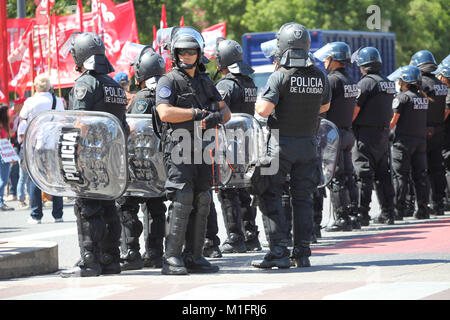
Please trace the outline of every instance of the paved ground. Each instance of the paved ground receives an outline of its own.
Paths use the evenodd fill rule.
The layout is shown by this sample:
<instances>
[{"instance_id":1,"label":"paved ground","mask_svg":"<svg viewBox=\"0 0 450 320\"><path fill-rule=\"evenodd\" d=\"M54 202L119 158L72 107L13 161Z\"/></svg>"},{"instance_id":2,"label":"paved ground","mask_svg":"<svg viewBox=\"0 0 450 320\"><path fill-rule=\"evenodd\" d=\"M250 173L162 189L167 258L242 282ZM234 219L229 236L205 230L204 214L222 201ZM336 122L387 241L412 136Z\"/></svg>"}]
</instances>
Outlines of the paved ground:
<instances>
[{"instance_id":1,"label":"paved ground","mask_svg":"<svg viewBox=\"0 0 450 320\"><path fill-rule=\"evenodd\" d=\"M311 259L312 267L304 269L294 268L287 269L259 270L251 267L251 261L264 257L267 247L262 252L228 255L210 261L220 267L219 273L207 275L163 276L158 268L124 272L119 275L77 279L63 279L56 273L38 276L17 278L0 281L0 300L169 300L192 301L213 300L224 302L239 300L417 300L450 300L450 211L444 217L433 216L428 220L416 220L410 217L391 226L372 224L359 231L327 233L313 246ZM45 211L43 225L26 225L28 211L0 212L0 241L55 241L58 245L59 269L70 267L79 257L76 235L76 227L71 205L65 207L64 223L54 224L49 208ZM219 214L219 236L223 241L225 234L219 206L216 206ZM329 221L329 206L326 198L323 225ZM376 214L376 203L370 215ZM265 241L263 231L260 240ZM260 216L257 223L262 226Z\"/></svg>"}]
</instances>

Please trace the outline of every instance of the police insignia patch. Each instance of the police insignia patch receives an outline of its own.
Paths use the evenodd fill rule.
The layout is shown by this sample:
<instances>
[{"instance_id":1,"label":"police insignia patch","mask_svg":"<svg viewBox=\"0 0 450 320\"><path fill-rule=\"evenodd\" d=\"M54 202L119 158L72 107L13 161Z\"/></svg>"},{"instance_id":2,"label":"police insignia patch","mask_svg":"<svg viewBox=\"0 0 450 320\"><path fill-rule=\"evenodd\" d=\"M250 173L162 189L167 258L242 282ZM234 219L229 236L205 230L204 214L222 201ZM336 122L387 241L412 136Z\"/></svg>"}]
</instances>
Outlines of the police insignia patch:
<instances>
[{"instance_id":1,"label":"police insignia patch","mask_svg":"<svg viewBox=\"0 0 450 320\"><path fill-rule=\"evenodd\" d=\"M146 111L148 107L148 103L144 101L140 101L136 102L136 111L140 113L145 113L145 111Z\"/></svg>"},{"instance_id":2,"label":"police insignia patch","mask_svg":"<svg viewBox=\"0 0 450 320\"><path fill-rule=\"evenodd\" d=\"M76 87L75 88L75 96L78 100L82 100L85 96L87 92L87 87L83 86L78 86Z\"/></svg>"},{"instance_id":3,"label":"police insignia patch","mask_svg":"<svg viewBox=\"0 0 450 320\"><path fill-rule=\"evenodd\" d=\"M171 94L171 89L169 87L165 86L164 86L160 88L158 92L159 97L164 98L168 98Z\"/></svg>"},{"instance_id":4,"label":"police insignia patch","mask_svg":"<svg viewBox=\"0 0 450 320\"><path fill-rule=\"evenodd\" d=\"M392 109L395 109L399 106L400 102L398 98L394 98L392 102Z\"/></svg>"}]
</instances>

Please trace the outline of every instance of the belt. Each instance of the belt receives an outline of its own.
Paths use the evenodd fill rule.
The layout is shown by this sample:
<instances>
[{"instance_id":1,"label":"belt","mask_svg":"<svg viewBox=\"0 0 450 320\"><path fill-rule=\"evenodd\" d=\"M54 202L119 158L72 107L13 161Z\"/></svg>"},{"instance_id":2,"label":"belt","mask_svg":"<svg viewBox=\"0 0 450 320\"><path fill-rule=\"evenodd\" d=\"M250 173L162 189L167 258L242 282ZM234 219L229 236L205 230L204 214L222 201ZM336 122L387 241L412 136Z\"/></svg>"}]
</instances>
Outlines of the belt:
<instances>
[{"instance_id":1,"label":"belt","mask_svg":"<svg viewBox=\"0 0 450 320\"><path fill-rule=\"evenodd\" d=\"M353 126L355 129L364 128L369 128L381 130L386 130L390 128L387 126L380 126L364 125L355 125Z\"/></svg>"}]
</instances>

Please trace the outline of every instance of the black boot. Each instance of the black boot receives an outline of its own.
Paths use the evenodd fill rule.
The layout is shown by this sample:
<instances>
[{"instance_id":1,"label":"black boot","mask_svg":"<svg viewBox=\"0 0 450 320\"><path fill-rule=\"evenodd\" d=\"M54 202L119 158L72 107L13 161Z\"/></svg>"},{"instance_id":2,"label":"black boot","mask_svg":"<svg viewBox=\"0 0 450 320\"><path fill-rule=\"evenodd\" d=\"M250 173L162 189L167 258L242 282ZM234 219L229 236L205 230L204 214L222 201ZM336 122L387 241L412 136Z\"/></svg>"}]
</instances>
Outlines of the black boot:
<instances>
[{"instance_id":1,"label":"black boot","mask_svg":"<svg viewBox=\"0 0 450 320\"><path fill-rule=\"evenodd\" d=\"M352 228L357 230L361 229L361 223L358 217L358 209L357 205L352 203L349 207L348 209L349 211L349 217L351 222Z\"/></svg>"},{"instance_id":2,"label":"black boot","mask_svg":"<svg viewBox=\"0 0 450 320\"><path fill-rule=\"evenodd\" d=\"M328 232L343 231L350 231L352 230L352 226L350 218L349 218L347 213L342 209L337 209L336 214L336 219L332 225L324 229Z\"/></svg>"},{"instance_id":3,"label":"black boot","mask_svg":"<svg viewBox=\"0 0 450 320\"><path fill-rule=\"evenodd\" d=\"M117 253L117 255L109 253L104 252L103 254L102 252L100 259L100 263L103 275L116 274L120 274L121 272L120 257Z\"/></svg>"},{"instance_id":4,"label":"black boot","mask_svg":"<svg viewBox=\"0 0 450 320\"><path fill-rule=\"evenodd\" d=\"M404 211L405 210L399 209L395 209L395 214L394 219L397 221L402 221L404 216L405 216Z\"/></svg>"},{"instance_id":5,"label":"black boot","mask_svg":"<svg viewBox=\"0 0 450 320\"><path fill-rule=\"evenodd\" d=\"M120 266L122 271L131 270L138 270L143 268L144 267L144 263L140 253L137 250L129 249L127 253L126 254L121 256Z\"/></svg>"},{"instance_id":6,"label":"black boot","mask_svg":"<svg viewBox=\"0 0 450 320\"><path fill-rule=\"evenodd\" d=\"M144 254L142 258L144 267L151 268L162 268L163 260L163 256L161 252L157 252L156 250L148 249Z\"/></svg>"},{"instance_id":7,"label":"black boot","mask_svg":"<svg viewBox=\"0 0 450 320\"><path fill-rule=\"evenodd\" d=\"M192 205L188 205L187 200L185 204L176 200L171 205L169 209L169 229L166 238L165 252L164 253L161 273L167 275L187 275L188 273L182 258L182 251L185 240L185 236L190 214L193 208Z\"/></svg>"},{"instance_id":8,"label":"black boot","mask_svg":"<svg viewBox=\"0 0 450 320\"><path fill-rule=\"evenodd\" d=\"M261 251L262 249L260 242L258 238L259 234L259 231L253 231L255 232L247 231L246 230L245 237L245 241L246 251Z\"/></svg>"},{"instance_id":9,"label":"black boot","mask_svg":"<svg viewBox=\"0 0 450 320\"><path fill-rule=\"evenodd\" d=\"M308 244L304 243L306 244L303 244L299 247L295 247L293 248L291 258L290 256L291 262L291 266L295 266L301 268L305 267L309 267L311 266L309 258L311 255L311 250Z\"/></svg>"},{"instance_id":10,"label":"black boot","mask_svg":"<svg viewBox=\"0 0 450 320\"><path fill-rule=\"evenodd\" d=\"M263 260L252 261L252 266L259 268L267 269L275 267L282 268L290 268L291 264L289 257L289 250L285 247L275 246L270 249L270 252L265 255Z\"/></svg>"},{"instance_id":11,"label":"black boot","mask_svg":"<svg viewBox=\"0 0 450 320\"><path fill-rule=\"evenodd\" d=\"M206 257L215 258L221 258L222 256L221 250L220 249L218 245L215 241L210 239L206 239L203 251L203 255Z\"/></svg>"},{"instance_id":12,"label":"black boot","mask_svg":"<svg viewBox=\"0 0 450 320\"><path fill-rule=\"evenodd\" d=\"M241 235L233 233L230 233L229 237L226 239L220 249L224 254L235 253L244 253L247 251L246 246L244 239Z\"/></svg>"},{"instance_id":13,"label":"black boot","mask_svg":"<svg viewBox=\"0 0 450 320\"><path fill-rule=\"evenodd\" d=\"M205 238L207 225L207 217L209 213L211 196L208 190L204 192L201 192L196 195L194 206L195 209L190 218L191 220L188 225L188 230L187 232L189 236L186 240L185 249L183 255L183 259L188 272L191 273L214 273L219 271L219 267L211 264L203 255L203 250L205 242Z\"/></svg>"},{"instance_id":14,"label":"black boot","mask_svg":"<svg viewBox=\"0 0 450 320\"><path fill-rule=\"evenodd\" d=\"M358 210L358 218L360 222L361 226L369 226L371 218L370 217L368 208L359 207Z\"/></svg>"},{"instance_id":15,"label":"black boot","mask_svg":"<svg viewBox=\"0 0 450 320\"><path fill-rule=\"evenodd\" d=\"M377 223L391 225L395 224L394 223L395 218L394 217L394 211L390 209L382 209L382 211L380 215L374 219L374 222Z\"/></svg>"},{"instance_id":16,"label":"black boot","mask_svg":"<svg viewBox=\"0 0 450 320\"><path fill-rule=\"evenodd\" d=\"M61 271L60 276L64 278L73 277L91 277L98 276L102 274L102 270L100 264L96 255L94 252L85 250L80 260L76 264L73 268Z\"/></svg>"},{"instance_id":17,"label":"black boot","mask_svg":"<svg viewBox=\"0 0 450 320\"><path fill-rule=\"evenodd\" d=\"M416 219L430 219L429 210L426 205L422 204L419 204L418 207L417 212L416 210L413 216Z\"/></svg>"},{"instance_id":18,"label":"black boot","mask_svg":"<svg viewBox=\"0 0 450 320\"><path fill-rule=\"evenodd\" d=\"M445 211L445 207L443 199L442 201L437 202L433 202L431 209L431 213L435 215L440 216L444 215Z\"/></svg>"}]
</instances>

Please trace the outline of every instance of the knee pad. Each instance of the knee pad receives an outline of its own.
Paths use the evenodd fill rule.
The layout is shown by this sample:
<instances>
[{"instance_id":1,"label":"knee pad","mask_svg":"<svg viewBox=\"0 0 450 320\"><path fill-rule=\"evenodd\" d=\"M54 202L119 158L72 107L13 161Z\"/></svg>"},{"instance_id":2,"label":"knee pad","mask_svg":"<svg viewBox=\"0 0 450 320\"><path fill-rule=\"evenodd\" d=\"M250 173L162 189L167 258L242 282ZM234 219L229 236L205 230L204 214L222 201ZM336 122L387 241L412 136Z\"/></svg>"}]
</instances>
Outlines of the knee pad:
<instances>
[{"instance_id":1,"label":"knee pad","mask_svg":"<svg viewBox=\"0 0 450 320\"><path fill-rule=\"evenodd\" d=\"M206 214L208 214L211 200L211 195L209 191L205 191L198 193L195 197L195 203L197 208L208 208L208 210L197 210L202 213L206 211Z\"/></svg>"}]
</instances>

